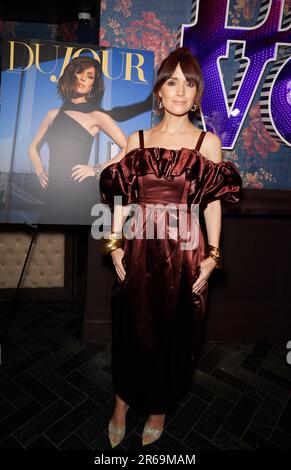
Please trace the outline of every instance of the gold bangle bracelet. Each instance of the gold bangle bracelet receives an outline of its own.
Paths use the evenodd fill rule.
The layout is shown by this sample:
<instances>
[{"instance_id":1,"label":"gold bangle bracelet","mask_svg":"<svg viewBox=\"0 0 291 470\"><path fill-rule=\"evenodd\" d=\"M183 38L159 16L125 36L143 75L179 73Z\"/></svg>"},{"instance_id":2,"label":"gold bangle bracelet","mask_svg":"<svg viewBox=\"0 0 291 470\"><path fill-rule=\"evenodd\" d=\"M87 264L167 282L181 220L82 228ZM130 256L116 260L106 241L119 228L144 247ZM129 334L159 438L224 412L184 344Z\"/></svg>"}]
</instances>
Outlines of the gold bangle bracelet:
<instances>
[{"instance_id":1,"label":"gold bangle bracelet","mask_svg":"<svg viewBox=\"0 0 291 470\"><path fill-rule=\"evenodd\" d=\"M103 243L101 247L101 252L104 256L108 254L114 250L120 247L123 247L124 241L124 239L122 233L118 232L111 232L113 233L108 233L104 235L104 239Z\"/></svg>"},{"instance_id":2,"label":"gold bangle bracelet","mask_svg":"<svg viewBox=\"0 0 291 470\"><path fill-rule=\"evenodd\" d=\"M208 255L208 257L212 257L214 259L216 263L215 268L223 269L222 268L222 262L221 257L218 257L214 255L214 254L210 252Z\"/></svg>"},{"instance_id":3,"label":"gold bangle bracelet","mask_svg":"<svg viewBox=\"0 0 291 470\"><path fill-rule=\"evenodd\" d=\"M213 252L217 254L221 254L222 252L222 251L219 247L211 246L213 245L208 245L207 247L207 251L209 251Z\"/></svg>"},{"instance_id":4,"label":"gold bangle bracelet","mask_svg":"<svg viewBox=\"0 0 291 470\"><path fill-rule=\"evenodd\" d=\"M123 244L121 240L119 241L115 240L117 241L112 241L104 242L101 247L101 253L104 255L106 255L110 253L118 248L123 247Z\"/></svg>"},{"instance_id":5,"label":"gold bangle bracelet","mask_svg":"<svg viewBox=\"0 0 291 470\"><path fill-rule=\"evenodd\" d=\"M216 261L217 265L216 267L221 267L222 254L222 250L218 247L208 244L205 251L205 256L211 256Z\"/></svg>"},{"instance_id":6,"label":"gold bangle bracelet","mask_svg":"<svg viewBox=\"0 0 291 470\"><path fill-rule=\"evenodd\" d=\"M220 250L221 249L217 246L214 246L210 244L208 244L208 247L214 249Z\"/></svg>"},{"instance_id":7,"label":"gold bangle bracelet","mask_svg":"<svg viewBox=\"0 0 291 470\"><path fill-rule=\"evenodd\" d=\"M103 170L103 168L101 164L97 164L93 167L94 169L96 179L97 178L99 178L101 174L101 173Z\"/></svg>"}]
</instances>

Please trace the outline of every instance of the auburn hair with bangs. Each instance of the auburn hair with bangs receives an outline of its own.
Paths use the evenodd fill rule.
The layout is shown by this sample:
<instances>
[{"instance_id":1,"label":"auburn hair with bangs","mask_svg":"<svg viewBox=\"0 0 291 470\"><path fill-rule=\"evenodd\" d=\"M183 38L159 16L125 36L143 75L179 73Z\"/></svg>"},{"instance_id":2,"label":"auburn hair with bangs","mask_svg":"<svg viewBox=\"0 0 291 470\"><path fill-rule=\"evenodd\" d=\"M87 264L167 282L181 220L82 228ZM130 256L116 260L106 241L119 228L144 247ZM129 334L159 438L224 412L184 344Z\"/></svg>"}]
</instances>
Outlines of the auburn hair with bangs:
<instances>
[{"instance_id":1,"label":"auburn hair with bangs","mask_svg":"<svg viewBox=\"0 0 291 470\"><path fill-rule=\"evenodd\" d=\"M57 88L58 93L61 98L65 101L70 100L73 96L75 92L77 82L76 73L79 73L93 66L95 70L95 79L93 85L92 90L89 95L86 96L87 102L94 103L99 106L104 93L104 86L102 78L102 73L101 66L97 60L90 57L84 56L79 56L79 57L72 59L66 67L62 75L59 80Z\"/></svg>"},{"instance_id":2,"label":"auburn hair with bangs","mask_svg":"<svg viewBox=\"0 0 291 470\"><path fill-rule=\"evenodd\" d=\"M200 105L204 89L204 82L200 65L197 59L191 53L187 47L180 47L169 54L162 62L158 70L156 80L153 91L155 97L157 101L160 99L159 92L164 83L172 76L178 64L180 64L181 69L187 81L194 83L196 88L196 93L195 102L197 109Z\"/></svg>"}]
</instances>

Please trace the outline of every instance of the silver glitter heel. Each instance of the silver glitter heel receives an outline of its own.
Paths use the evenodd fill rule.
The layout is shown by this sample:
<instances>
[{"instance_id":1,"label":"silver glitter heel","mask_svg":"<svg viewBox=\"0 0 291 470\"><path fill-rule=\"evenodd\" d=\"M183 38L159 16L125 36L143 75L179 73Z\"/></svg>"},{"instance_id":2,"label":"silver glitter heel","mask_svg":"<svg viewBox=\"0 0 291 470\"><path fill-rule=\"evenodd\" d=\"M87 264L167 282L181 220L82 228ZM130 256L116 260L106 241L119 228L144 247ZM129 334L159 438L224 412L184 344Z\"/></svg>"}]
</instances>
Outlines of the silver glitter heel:
<instances>
[{"instance_id":1,"label":"silver glitter heel","mask_svg":"<svg viewBox=\"0 0 291 470\"><path fill-rule=\"evenodd\" d=\"M122 426L122 427L114 425L110 419L110 421L108 427L108 434L110 442L112 448L116 447L123 439L125 435L126 427L127 426ZM126 414L129 408L129 404L126 409Z\"/></svg>"},{"instance_id":2,"label":"silver glitter heel","mask_svg":"<svg viewBox=\"0 0 291 470\"><path fill-rule=\"evenodd\" d=\"M160 429L153 428L146 422L143 430L142 437L142 445L144 446L150 444L151 444L160 438L164 429L164 427Z\"/></svg>"}]
</instances>

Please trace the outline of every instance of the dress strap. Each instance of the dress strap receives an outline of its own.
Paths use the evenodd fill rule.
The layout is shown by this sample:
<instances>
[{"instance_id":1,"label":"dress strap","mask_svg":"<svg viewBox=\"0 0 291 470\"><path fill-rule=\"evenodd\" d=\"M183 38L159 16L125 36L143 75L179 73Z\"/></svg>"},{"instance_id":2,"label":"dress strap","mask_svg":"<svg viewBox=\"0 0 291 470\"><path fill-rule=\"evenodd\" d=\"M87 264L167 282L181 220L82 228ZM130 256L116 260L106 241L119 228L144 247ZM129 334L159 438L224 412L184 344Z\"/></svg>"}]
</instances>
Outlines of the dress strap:
<instances>
[{"instance_id":1,"label":"dress strap","mask_svg":"<svg viewBox=\"0 0 291 470\"><path fill-rule=\"evenodd\" d=\"M199 151L202 144L204 138L207 132L205 131L201 131L201 132L198 139L195 149L195 150Z\"/></svg>"},{"instance_id":2,"label":"dress strap","mask_svg":"<svg viewBox=\"0 0 291 470\"><path fill-rule=\"evenodd\" d=\"M144 146L144 135L143 130L139 130L139 136L140 148L142 148L143 150Z\"/></svg>"}]
</instances>

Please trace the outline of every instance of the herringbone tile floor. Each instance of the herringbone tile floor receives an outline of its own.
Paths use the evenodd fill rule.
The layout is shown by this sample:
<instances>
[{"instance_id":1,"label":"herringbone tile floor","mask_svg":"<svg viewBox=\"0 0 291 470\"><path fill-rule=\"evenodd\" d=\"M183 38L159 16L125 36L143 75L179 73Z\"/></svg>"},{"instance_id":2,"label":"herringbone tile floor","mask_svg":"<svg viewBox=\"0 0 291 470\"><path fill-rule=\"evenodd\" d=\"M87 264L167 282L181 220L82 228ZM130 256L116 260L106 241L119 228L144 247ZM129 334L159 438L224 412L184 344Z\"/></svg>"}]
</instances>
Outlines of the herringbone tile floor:
<instances>
[{"instance_id":1,"label":"herringbone tile floor","mask_svg":"<svg viewBox=\"0 0 291 470\"><path fill-rule=\"evenodd\" d=\"M106 430L109 418L113 410L113 398L110 368L110 343L92 349L83 345L81 340L82 318L82 309L71 315L70 305L59 303L50 304L26 303L18 305L19 310L14 320L6 342L1 349L0 392L0 449L94 449L104 450L110 448ZM286 345L265 343L206 343L191 388L173 415L167 415L164 433L152 448L163 450L235 449L291 449L291 366L286 363ZM127 434L120 446L124 449L137 449L141 447L141 433L146 417L141 411L129 408L127 422Z\"/></svg>"}]
</instances>

